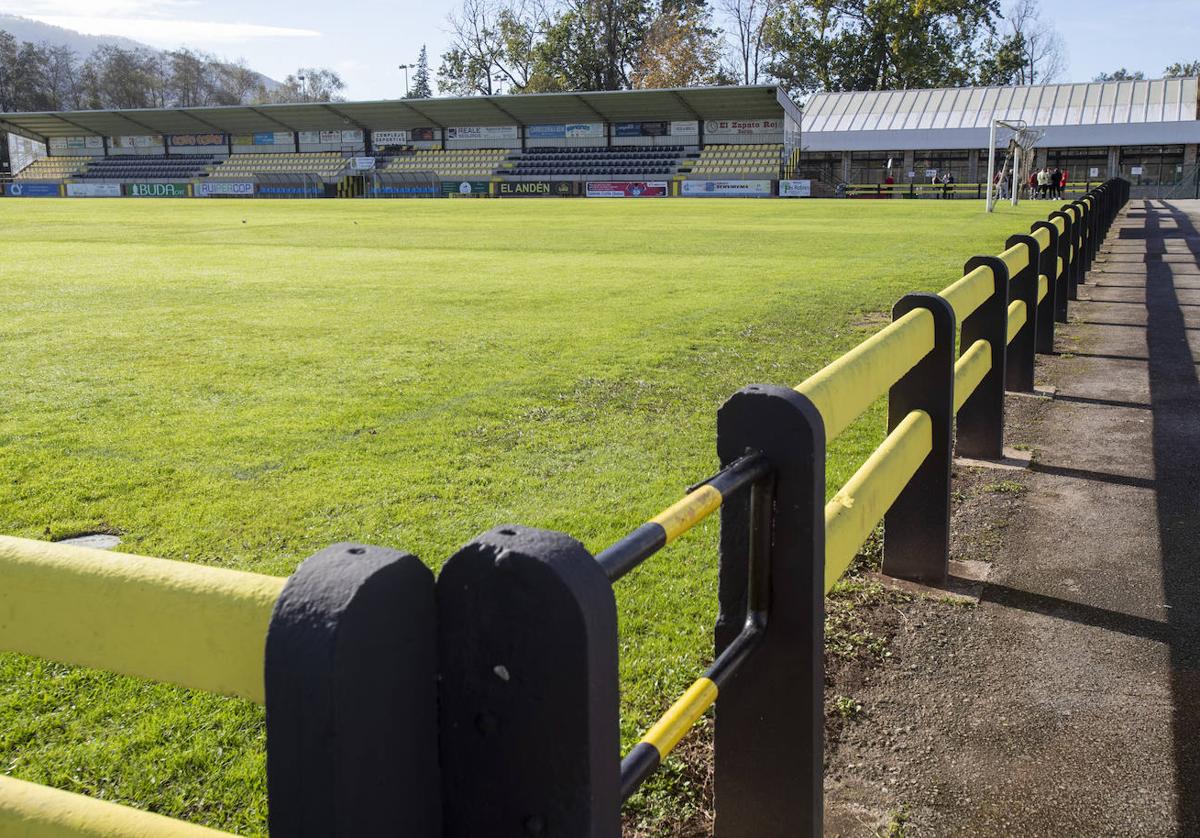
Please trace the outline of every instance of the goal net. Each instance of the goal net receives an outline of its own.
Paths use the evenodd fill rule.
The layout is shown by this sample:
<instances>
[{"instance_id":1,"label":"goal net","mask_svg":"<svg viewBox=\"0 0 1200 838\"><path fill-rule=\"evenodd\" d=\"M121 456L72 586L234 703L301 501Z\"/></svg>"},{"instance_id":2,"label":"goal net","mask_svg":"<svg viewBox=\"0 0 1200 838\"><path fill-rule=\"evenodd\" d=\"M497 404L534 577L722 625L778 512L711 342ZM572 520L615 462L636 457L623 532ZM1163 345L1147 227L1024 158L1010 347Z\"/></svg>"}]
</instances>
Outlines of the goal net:
<instances>
[{"instance_id":1,"label":"goal net","mask_svg":"<svg viewBox=\"0 0 1200 838\"><path fill-rule=\"evenodd\" d=\"M1019 202L1020 186L1032 162L1035 147L1045 134L1044 129L1029 126L1022 120L993 120L990 135L986 211L991 213L997 200L1010 200L1014 207ZM1003 152L998 156L997 148L1003 148Z\"/></svg>"}]
</instances>

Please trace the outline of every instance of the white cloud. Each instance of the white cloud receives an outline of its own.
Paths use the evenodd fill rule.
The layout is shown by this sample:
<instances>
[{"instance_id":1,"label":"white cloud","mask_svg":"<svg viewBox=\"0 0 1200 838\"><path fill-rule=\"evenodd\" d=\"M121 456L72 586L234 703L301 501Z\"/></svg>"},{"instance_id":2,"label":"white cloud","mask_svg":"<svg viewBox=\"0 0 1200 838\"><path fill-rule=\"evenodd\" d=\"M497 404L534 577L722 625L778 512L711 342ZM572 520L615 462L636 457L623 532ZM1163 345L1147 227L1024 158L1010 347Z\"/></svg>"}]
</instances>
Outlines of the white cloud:
<instances>
[{"instance_id":1,"label":"white cloud","mask_svg":"<svg viewBox=\"0 0 1200 838\"><path fill-rule=\"evenodd\" d=\"M93 35L119 35L159 46L175 47L182 43L195 44L233 44L256 40L280 38L317 38L322 34L314 30L244 23L229 23L151 18L116 17L95 15L25 15L45 23Z\"/></svg>"},{"instance_id":2,"label":"white cloud","mask_svg":"<svg viewBox=\"0 0 1200 838\"><path fill-rule=\"evenodd\" d=\"M47 16L80 18L89 17L99 18L110 17L153 16L169 14L175 10L199 5L198 0L27 0L15 4L0 1L0 11L39 20Z\"/></svg>"}]
</instances>

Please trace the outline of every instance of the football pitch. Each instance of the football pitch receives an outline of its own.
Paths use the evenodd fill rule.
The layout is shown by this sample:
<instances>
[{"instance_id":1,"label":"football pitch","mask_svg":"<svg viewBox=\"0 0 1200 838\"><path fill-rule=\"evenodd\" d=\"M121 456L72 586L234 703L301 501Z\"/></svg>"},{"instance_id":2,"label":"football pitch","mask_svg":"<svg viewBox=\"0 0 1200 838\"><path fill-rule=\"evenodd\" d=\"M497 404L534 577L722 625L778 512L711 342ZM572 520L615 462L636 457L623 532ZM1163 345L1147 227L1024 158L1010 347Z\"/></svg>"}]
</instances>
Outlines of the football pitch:
<instances>
[{"instance_id":1,"label":"football pitch","mask_svg":"<svg viewBox=\"0 0 1200 838\"><path fill-rule=\"evenodd\" d=\"M499 200L343 201L2 199L0 208L0 533L49 541L96 531L120 535L121 551L286 576L307 556L339 540L411 550L435 568L479 532L507 522L563 530L597 553L715 471L715 414L723 400L748 383L796 384L879 327L896 299L908 291L937 291L958 277L968 256L1002 251L1004 239L1046 216L1050 205L1033 201L986 217L977 201ZM243 834L266 833L263 715L255 704L17 656L0 654L0 772ZM716 517L616 584L621 636L622 734L630 745L709 662L716 607ZM830 448L829 487L839 487L885 435L879 404Z\"/></svg>"}]
</instances>

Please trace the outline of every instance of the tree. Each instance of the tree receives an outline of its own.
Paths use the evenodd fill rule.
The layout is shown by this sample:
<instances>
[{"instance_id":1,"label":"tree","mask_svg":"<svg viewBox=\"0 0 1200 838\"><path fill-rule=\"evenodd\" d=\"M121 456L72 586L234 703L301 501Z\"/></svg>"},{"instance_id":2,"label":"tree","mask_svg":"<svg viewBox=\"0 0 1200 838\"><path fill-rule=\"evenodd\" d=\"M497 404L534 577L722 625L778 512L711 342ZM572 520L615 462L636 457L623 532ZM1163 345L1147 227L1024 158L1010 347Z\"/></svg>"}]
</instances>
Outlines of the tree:
<instances>
[{"instance_id":1,"label":"tree","mask_svg":"<svg viewBox=\"0 0 1200 838\"><path fill-rule=\"evenodd\" d=\"M999 15L998 0L788 0L768 20L764 37L771 57L766 70L792 91L901 89L923 87L954 87L975 83L982 67L991 67L1002 41L997 40L995 22Z\"/></svg>"},{"instance_id":2,"label":"tree","mask_svg":"<svg viewBox=\"0 0 1200 838\"><path fill-rule=\"evenodd\" d=\"M432 98L432 91L430 85L430 78L426 46L422 45L417 62L412 84L408 94L408 98Z\"/></svg>"},{"instance_id":3,"label":"tree","mask_svg":"<svg viewBox=\"0 0 1200 838\"><path fill-rule=\"evenodd\" d=\"M1142 71L1130 71L1123 67L1110 73L1107 72L1101 73L1094 77L1093 81L1100 82L1121 81L1144 80L1145 76Z\"/></svg>"},{"instance_id":4,"label":"tree","mask_svg":"<svg viewBox=\"0 0 1200 838\"><path fill-rule=\"evenodd\" d=\"M719 68L723 50L720 33L713 29L708 11L700 6L691 5L678 10L661 12L650 25L639 49L630 78L633 88L667 88L717 84L731 80Z\"/></svg>"},{"instance_id":5,"label":"tree","mask_svg":"<svg viewBox=\"0 0 1200 838\"><path fill-rule=\"evenodd\" d=\"M270 91L259 88L257 101L267 103L324 102L345 101L340 94L346 84L335 71L325 68L299 68L295 73L289 74L277 89Z\"/></svg>"},{"instance_id":6,"label":"tree","mask_svg":"<svg viewBox=\"0 0 1200 838\"><path fill-rule=\"evenodd\" d=\"M1195 77L1200 76L1200 60L1196 60L1189 63L1179 62L1174 63L1165 68L1163 72L1163 78Z\"/></svg>"},{"instance_id":7,"label":"tree","mask_svg":"<svg viewBox=\"0 0 1200 838\"><path fill-rule=\"evenodd\" d=\"M1005 11L1004 15L1010 39L1008 43L1019 48L1021 60L1012 83L1023 85L1041 84L1056 81L1065 69L1065 47L1061 35L1041 18L1037 0L1016 0Z\"/></svg>"},{"instance_id":8,"label":"tree","mask_svg":"<svg viewBox=\"0 0 1200 838\"><path fill-rule=\"evenodd\" d=\"M747 85L759 83L762 66L766 55L766 38L767 24L781 4L781 0L721 0L721 10L732 24L733 52L740 82Z\"/></svg>"}]
</instances>

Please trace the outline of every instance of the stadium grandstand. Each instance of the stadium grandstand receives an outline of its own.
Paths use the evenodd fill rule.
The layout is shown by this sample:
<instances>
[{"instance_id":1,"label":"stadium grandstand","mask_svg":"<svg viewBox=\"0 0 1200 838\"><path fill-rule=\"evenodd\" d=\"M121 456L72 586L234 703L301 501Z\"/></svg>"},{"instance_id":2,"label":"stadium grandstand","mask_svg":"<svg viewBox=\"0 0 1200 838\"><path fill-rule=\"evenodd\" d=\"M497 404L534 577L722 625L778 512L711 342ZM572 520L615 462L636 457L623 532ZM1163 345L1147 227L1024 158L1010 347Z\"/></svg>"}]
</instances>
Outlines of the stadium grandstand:
<instances>
[{"instance_id":1,"label":"stadium grandstand","mask_svg":"<svg viewBox=\"0 0 1200 838\"><path fill-rule=\"evenodd\" d=\"M1126 177L1138 188L1200 189L1196 78L1080 84L816 94L802 107L774 85L249 106L0 114L0 130L10 135L4 147L14 166L10 194L87 196L152 195L319 197L466 195L537 196L695 196L846 195L977 197L986 178L990 126L994 120L1020 121L1039 130L1033 165L1061 168L1079 191L1111 177ZM955 188L921 189L950 175Z\"/></svg>"}]
</instances>

